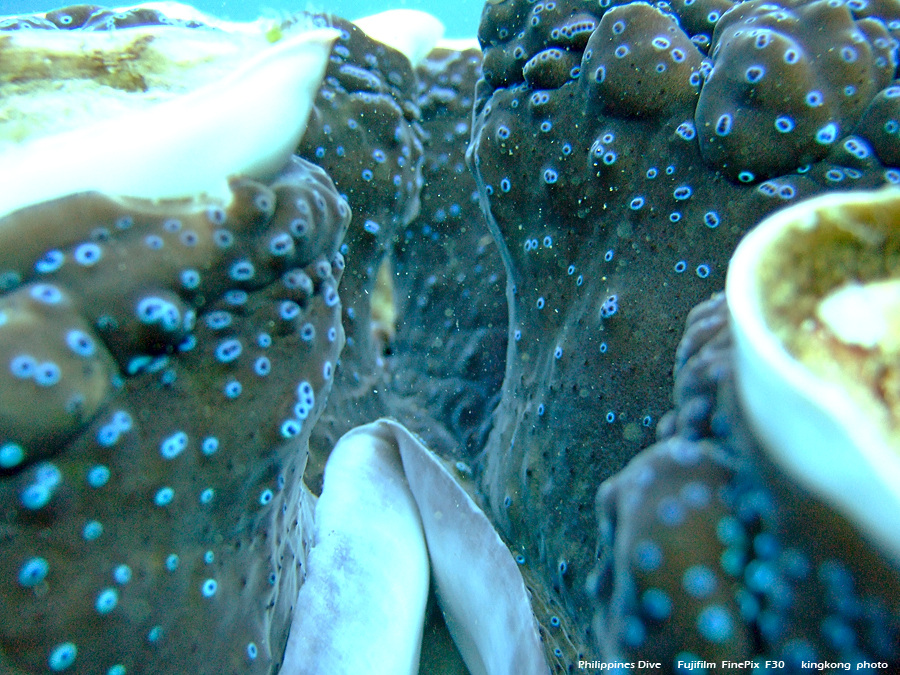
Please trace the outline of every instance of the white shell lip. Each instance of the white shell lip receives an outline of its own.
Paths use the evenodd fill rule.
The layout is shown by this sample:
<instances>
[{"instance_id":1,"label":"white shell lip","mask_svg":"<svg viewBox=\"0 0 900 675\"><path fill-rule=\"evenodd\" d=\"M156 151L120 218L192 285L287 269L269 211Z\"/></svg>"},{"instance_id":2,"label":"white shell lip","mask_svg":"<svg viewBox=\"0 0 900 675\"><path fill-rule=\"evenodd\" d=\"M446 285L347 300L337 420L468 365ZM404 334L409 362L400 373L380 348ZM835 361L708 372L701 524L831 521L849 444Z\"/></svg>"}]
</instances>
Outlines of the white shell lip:
<instances>
[{"instance_id":1,"label":"white shell lip","mask_svg":"<svg viewBox=\"0 0 900 675\"><path fill-rule=\"evenodd\" d=\"M86 191L154 200L196 198L203 195L226 204L232 199L227 179L239 175L268 181L289 159L305 131L315 96L321 83L333 42L341 35L334 27L291 31L271 45L259 31L254 37L199 31L198 50L209 49L208 60L191 51L189 62L205 64L224 56L233 69L217 73L212 80L202 77L188 92L157 100L142 101L147 105L117 108L95 121L91 115L83 117L80 124L57 133L40 133L0 146L0 215L61 196ZM93 39L111 43L111 55L122 47L122 38L138 40L144 31L132 27L119 33L89 34ZM83 58L86 38L64 30L45 38L58 40ZM84 101L65 95L61 97L69 106L102 106L108 101L103 88L88 93ZM147 29L154 40L160 31L183 35L193 29L151 26ZM179 71L178 39L166 43L175 48L165 66ZM35 45L23 45L25 52Z\"/></svg>"},{"instance_id":2,"label":"white shell lip","mask_svg":"<svg viewBox=\"0 0 900 675\"><path fill-rule=\"evenodd\" d=\"M900 190L888 189L876 192L834 193L805 201L769 216L744 238L733 255L727 276L726 291L736 349L736 374L739 396L752 428L771 456L790 476L834 506L867 535L896 563L900 563L900 448L894 447L878 423L860 423L868 415L841 385L821 379L788 352L781 340L769 329L763 314L763 290L758 274L762 257L792 231L810 230L818 226L817 212L879 200L893 202L900 213Z\"/></svg>"},{"instance_id":3,"label":"white shell lip","mask_svg":"<svg viewBox=\"0 0 900 675\"><path fill-rule=\"evenodd\" d=\"M443 23L436 17L424 11L409 9L390 9L379 13L356 19L352 22L371 38L389 46L406 56L413 68L417 68L427 54L431 52L443 37L445 30Z\"/></svg>"}]
</instances>

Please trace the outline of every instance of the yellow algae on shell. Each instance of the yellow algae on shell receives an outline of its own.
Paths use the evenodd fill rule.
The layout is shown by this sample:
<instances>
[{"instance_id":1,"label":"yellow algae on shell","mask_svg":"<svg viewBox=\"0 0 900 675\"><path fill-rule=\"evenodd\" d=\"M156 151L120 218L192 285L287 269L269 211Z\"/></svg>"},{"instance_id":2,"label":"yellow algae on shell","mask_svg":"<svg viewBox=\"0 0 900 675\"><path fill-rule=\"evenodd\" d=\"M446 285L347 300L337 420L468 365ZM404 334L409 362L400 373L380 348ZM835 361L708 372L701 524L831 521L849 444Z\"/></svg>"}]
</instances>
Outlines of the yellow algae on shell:
<instances>
[{"instance_id":1,"label":"yellow algae on shell","mask_svg":"<svg viewBox=\"0 0 900 675\"><path fill-rule=\"evenodd\" d=\"M5 66L0 76L3 85L0 102L4 122L0 128L0 139L5 147L41 136L52 135L111 118L128 111L136 111L194 90L216 77L221 77L240 65L248 56L265 48L258 36L228 35L218 31L167 26L145 26L113 31L20 31L0 36L0 50Z\"/></svg>"},{"instance_id":2,"label":"yellow algae on shell","mask_svg":"<svg viewBox=\"0 0 900 675\"><path fill-rule=\"evenodd\" d=\"M839 383L878 421L896 449L900 447L900 392L890 384L900 382L900 363L897 359L900 298L897 291L900 280L900 192L891 190L883 193L867 193L852 197L842 196L842 202L820 208L807 223L796 224L775 246L760 271L766 315L770 326L784 341L789 351L815 373L827 380Z\"/></svg>"}]
</instances>

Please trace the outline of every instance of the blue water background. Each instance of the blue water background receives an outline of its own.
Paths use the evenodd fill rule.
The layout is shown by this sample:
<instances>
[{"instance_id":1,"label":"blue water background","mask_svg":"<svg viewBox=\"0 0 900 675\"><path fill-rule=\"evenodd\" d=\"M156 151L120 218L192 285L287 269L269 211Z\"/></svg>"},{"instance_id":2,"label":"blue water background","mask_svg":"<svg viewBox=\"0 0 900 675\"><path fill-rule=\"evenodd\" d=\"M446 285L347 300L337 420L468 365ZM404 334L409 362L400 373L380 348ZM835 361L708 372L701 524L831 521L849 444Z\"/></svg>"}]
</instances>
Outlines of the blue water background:
<instances>
[{"instance_id":1,"label":"blue water background","mask_svg":"<svg viewBox=\"0 0 900 675\"><path fill-rule=\"evenodd\" d=\"M470 38L476 35L484 0L394 0L390 2L383 0L327 0L308 3L303 0L294 3L285 0L270 2L257 2L253 0L198 0L190 3L202 11L226 19L237 21L246 21L254 19L261 15L277 15L305 9L329 12L351 20L388 9L399 8L416 9L426 11L438 17L446 26L446 38ZM45 12L75 2L67 3L63 0L0 0L0 15ZM99 5L118 6L128 4L127 0L122 3L111 3L95 2Z\"/></svg>"}]
</instances>

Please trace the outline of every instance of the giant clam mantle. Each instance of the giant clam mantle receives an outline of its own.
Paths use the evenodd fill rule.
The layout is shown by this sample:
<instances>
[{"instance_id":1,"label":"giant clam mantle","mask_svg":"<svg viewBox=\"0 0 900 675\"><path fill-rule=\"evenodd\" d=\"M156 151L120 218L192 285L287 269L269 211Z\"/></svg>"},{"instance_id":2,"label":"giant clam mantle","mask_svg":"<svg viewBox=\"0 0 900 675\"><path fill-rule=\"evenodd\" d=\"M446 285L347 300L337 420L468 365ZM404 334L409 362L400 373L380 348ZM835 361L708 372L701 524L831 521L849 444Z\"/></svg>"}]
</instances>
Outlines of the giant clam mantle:
<instances>
[{"instance_id":1,"label":"giant clam mantle","mask_svg":"<svg viewBox=\"0 0 900 675\"><path fill-rule=\"evenodd\" d=\"M895 3L700 0L674 3L492 0L485 6L477 48L432 45L434 22L395 38L397 19L350 22L317 14L234 26L169 3L114 10L81 6L1 22L0 295L0 668L9 673L335 673L369 650L384 650L384 667L426 672L462 672L446 633L433 632L424 595L428 574L470 672L571 672L580 660L652 659L674 673L680 660L784 660L787 672L803 672L804 660L900 663L900 578L891 528L873 526L846 497L842 472L813 480L771 437L791 428L752 402L752 381L734 366L745 361L740 285L719 296L735 244L765 215L815 193L900 183L897 45L900 11ZM776 294L789 337L811 322L844 357L881 348L872 363L890 376L896 326L893 256L897 214L880 204L894 198L861 196L854 214L877 213L874 224L851 228L865 254L838 279L809 295ZM411 427L448 460L449 471L399 424L385 420L349 431L386 414ZM845 429L861 427L849 403L837 410ZM800 259L807 241L793 233L784 248ZM813 356L829 370L832 351L815 347ZM877 475L886 455L863 454ZM798 319L793 304L815 305Z\"/></svg>"},{"instance_id":2,"label":"giant clam mantle","mask_svg":"<svg viewBox=\"0 0 900 675\"><path fill-rule=\"evenodd\" d=\"M17 189L3 192L2 240L2 429L4 540L0 561L10 592L3 597L2 658L6 672L151 672L270 673L282 657L305 554L304 523L312 506L302 492L303 446L328 391L343 340L337 286L343 264L338 249L349 220L349 209L323 170L291 155L303 131L337 30L326 28L289 32L271 45L260 26L234 30L173 27L151 10L91 13L83 7L33 20L41 30L3 32L4 61L34 66L5 76L7 112L1 173ZM36 118L11 115L30 92L52 111ZM92 16L105 21L146 27L91 31ZM56 81L54 64L69 78ZM61 117L59 129L44 122Z\"/></svg>"}]
</instances>

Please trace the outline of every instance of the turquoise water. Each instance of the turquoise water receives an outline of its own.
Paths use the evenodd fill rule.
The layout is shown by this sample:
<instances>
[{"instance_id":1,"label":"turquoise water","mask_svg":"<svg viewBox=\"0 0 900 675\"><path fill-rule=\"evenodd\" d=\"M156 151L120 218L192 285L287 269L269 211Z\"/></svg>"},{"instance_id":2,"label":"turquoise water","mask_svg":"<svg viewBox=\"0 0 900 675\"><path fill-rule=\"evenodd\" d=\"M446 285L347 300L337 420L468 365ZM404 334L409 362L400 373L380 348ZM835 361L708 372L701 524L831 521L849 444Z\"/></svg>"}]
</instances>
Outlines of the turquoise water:
<instances>
[{"instance_id":1,"label":"turquoise water","mask_svg":"<svg viewBox=\"0 0 900 675\"><path fill-rule=\"evenodd\" d=\"M296 2L277 0L270 2L256 2L252 0L199 0L189 3L201 10L222 18L241 21L252 20L262 14L283 13L306 9L330 12L351 20L388 9L399 8L416 9L430 12L439 18L447 28L446 36L453 38L475 37L484 0L396 0L390 3L383 0L330 0L310 2L303 0ZM40 12L45 12L67 4L64 0L0 0L0 15ZM122 6L110 1L109 6Z\"/></svg>"}]
</instances>

